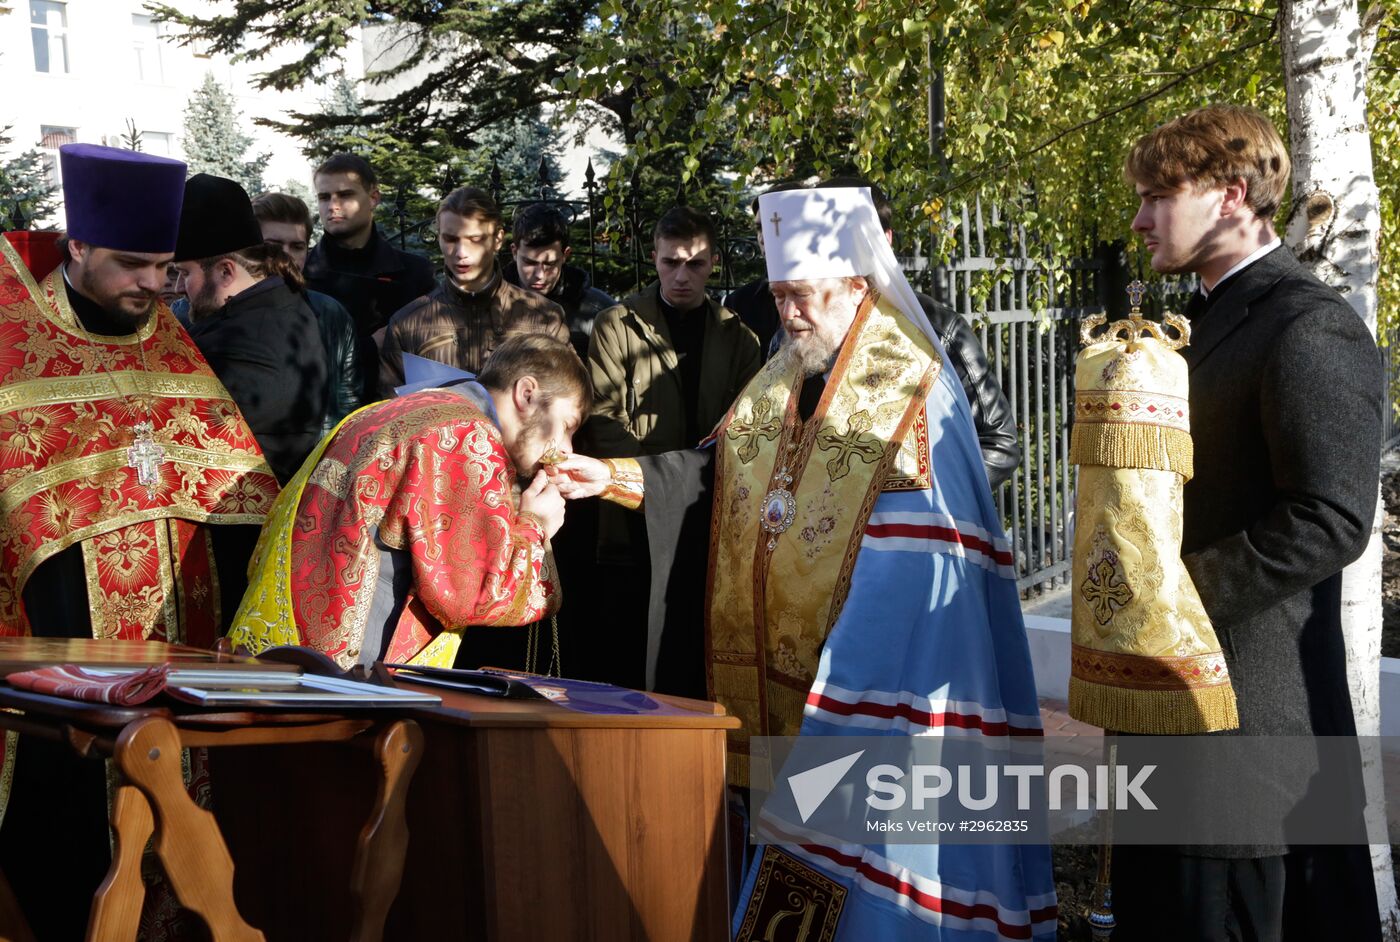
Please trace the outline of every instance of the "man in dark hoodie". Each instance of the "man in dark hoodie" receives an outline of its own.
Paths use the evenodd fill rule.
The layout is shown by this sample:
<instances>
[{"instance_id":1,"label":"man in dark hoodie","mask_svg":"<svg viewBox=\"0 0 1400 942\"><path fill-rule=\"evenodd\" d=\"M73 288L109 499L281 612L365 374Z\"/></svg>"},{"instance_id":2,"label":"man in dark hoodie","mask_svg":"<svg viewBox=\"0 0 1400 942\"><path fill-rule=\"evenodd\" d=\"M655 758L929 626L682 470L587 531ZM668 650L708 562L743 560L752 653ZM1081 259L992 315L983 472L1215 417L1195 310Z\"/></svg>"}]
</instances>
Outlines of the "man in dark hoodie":
<instances>
[{"instance_id":1,"label":"man in dark hoodie","mask_svg":"<svg viewBox=\"0 0 1400 942\"><path fill-rule=\"evenodd\" d=\"M190 335L243 414L278 480L285 485L320 439L328 385L328 369L316 317L304 299L304 284L294 262L279 248L265 243L248 195L236 181L200 173L187 181L174 262L181 270L179 286L189 299L191 319Z\"/></svg>"},{"instance_id":2,"label":"man in dark hoodie","mask_svg":"<svg viewBox=\"0 0 1400 942\"><path fill-rule=\"evenodd\" d=\"M513 260L503 272L506 281L542 294L562 308L569 331L569 339L581 358L585 358L594 321L599 313L617 303L613 297L592 286L589 273L581 268L566 264L572 253L568 223L559 211L545 204L532 204L521 209L514 218L512 245Z\"/></svg>"},{"instance_id":3,"label":"man in dark hoodie","mask_svg":"<svg viewBox=\"0 0 1400 942\"><path fill-rule=\"evenodd\" d=\"M324 237L310 252L303 267L307 287L335 298L348 310L355 324L366 401L376 399L378 368L374 336L397 310L433 290L435 283L434 268L426 257L398 250L382 237L374 221L374 212L382 199L375 175L367 160L346 152L327 159L312 174ZM392 395L392 388L379 393Z\"/></svg>"}]
</instances>

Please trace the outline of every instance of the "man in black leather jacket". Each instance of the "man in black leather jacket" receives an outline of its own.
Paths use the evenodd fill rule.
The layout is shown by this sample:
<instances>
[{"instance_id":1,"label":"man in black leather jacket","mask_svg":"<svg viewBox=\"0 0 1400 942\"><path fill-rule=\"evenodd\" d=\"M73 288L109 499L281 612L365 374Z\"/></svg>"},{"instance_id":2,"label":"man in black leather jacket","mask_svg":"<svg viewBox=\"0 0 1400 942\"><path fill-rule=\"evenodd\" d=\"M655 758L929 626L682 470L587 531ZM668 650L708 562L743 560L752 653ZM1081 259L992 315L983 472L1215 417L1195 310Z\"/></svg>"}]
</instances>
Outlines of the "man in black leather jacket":
<instances>
[{"instance_id":1,"label":"man in black leather jacket","mask_svg":"<svg viewBox=\"0 0 1400 942\"><path fill-rule=\"evenodd\" d=\"M591 332L597 315L617 302L610 295L592 286L589 272L566 263L572 252L567 221L559 211L544 204L532 204L521 209L515 216L512 237L512 262L503 270L506 282L540 293L563 308L571 342L582 359L586 359Z\"/></svg>"},{"instance_id":2,"label":"man in black leather jacket","mask_svg":"<svg viewBox=\"0 0 1400 942\"><path fill-rule=\"evenodd\" d=\"M989 364L982 346L968 321L951 308L924 294L917 294L918 299L945 349L967 396L989 480L993 491L1009 480L1020 463L1022 454L1018 441L1018 431L1012 410ZM778 324L778 316L767 282L763 280L736 290L724 302L748 324ZM892 207L879 187L862 178L838 177L819 184L824 187L869 187L887 239L893 242ZM784 335L779 329L773 336L768 351L771 356Z\"/></svg>"},{"instance_id":3,"label":"man in black leather jacket","mask_svg":"<svg viewBox=\"0 0 1400 942\"><path fill-rule=\"evenodd\" d=\"M315 314L329 372L329 387L322 424L322 433L330 431L345 417L364 403L363 384L359 366L358 344L353 321L343 305L329 295L308 289L304 293L305 300ZM293 260L299 270L304 268L309 251L309 239L312 226L309 208L300 198L286 193L268 192L255 197L252 206L265 242L277 245Z\"/></svg>"}]
</instances>

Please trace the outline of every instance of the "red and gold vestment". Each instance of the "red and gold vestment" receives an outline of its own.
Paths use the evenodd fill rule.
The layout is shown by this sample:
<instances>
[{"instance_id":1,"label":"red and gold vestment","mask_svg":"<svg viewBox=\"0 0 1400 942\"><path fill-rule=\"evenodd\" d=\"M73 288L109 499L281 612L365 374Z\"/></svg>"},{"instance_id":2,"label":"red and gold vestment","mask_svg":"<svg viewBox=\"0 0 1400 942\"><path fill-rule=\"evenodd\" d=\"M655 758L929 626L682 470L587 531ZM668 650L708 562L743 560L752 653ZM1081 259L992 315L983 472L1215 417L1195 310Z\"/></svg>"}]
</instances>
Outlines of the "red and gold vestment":
<instances>
[{"instance_id":1,"label":"red and gold vestment","mask_svg":"<svg viewBox=\"0 0 1400 942\"><path fill-rule=\"evenodd\" d=\"M94 336L85 331L69 304L61 268L37 284L6 240L0 238L0 636L31 633L21 594L38 565L72 546L81 545L93 636L103 638L145 639L209 645L218 637L220 624L218 576L208 524L262 524L279 488L236 405L164 303L137 332L124 336ZM150 457L137 462L138 429L146 424ZM143 463L153 484L140 481Z\"/></svg>"},{"instance_id":2,"label":"red and gold vestment","mask_svg":"<svg viewBox=\"0 0 1400 942\"><path fill-rule=\"evenodd\" d=\"M526 625L557 609L560 596L547 557L544 531L534 515L517 512L514 469L495 424L472 402L454 390L427 390L366 408L347 418L286 487L255 551L248 594L235 618L229 638L255 652L274 644L302 644L322 651L346 668L359 661L380 574L381 547L406 554L412 579L383 656L386 660L451 666L464 628L470 625Z\"/></svg>"}]
</instances>

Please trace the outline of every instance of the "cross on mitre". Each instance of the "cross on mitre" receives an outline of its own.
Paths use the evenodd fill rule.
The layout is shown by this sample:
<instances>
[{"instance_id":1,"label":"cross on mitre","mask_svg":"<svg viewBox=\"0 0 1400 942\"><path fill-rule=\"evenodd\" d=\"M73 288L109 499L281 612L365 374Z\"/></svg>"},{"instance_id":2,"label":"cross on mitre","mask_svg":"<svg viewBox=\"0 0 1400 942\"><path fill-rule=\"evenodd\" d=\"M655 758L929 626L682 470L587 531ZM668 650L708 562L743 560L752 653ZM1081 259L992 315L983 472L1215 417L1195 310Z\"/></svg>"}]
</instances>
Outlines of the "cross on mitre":
<instances>
[{"instance_id":1,"label":"cross on mitre","mask_svg":"<svg viewBox=\"0 0 1400 942\"><path fill-rule=\"evenodd\" d=\"M1146 285L1140 280L1135 280L1127 286L1127 293L1129 297L1132 315L1139 313L1142 304L1146 293Z\"/></svg>"},{"instance_id":2,"label":"cross on mitre","mask_svg":"<svg viewBox=\"0 0 1400 942\"><path fill-rule=\"evenodd\" d=\"M774 211L769 221L772 223L774 236L779 238L780 234L779 228L782 218L777 211Z\"/></svg>"}]
</instances>

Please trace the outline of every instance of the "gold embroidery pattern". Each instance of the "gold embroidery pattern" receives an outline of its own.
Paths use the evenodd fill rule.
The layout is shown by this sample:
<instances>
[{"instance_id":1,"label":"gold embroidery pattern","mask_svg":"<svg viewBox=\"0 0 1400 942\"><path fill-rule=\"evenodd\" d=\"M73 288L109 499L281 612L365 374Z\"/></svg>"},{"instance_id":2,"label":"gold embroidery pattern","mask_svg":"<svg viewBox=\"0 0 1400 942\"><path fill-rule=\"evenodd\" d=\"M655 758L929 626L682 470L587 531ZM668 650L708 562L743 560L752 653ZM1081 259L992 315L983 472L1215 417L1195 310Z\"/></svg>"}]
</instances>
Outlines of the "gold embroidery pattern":
<instances>
[{"instance_id":1,"label":"gold embroidery pattern","mask_svg":"<svg viewBox=\"0 0 1400 942\"><path fill-rule=\"evenodd\" d=\"M172 572L136 564L140 554L113 534L142 523L177 517L212 523L261 523L278 489L250 431L224 389L165 306L158 305L141 329L129 336L93 338L81 333L57 271L37 285L6 242L0 251L0 387L0 634L26 632L20 601L23 585L37 565L74 544L100 537L105 541L84 554L97 567L88 574L99 582L111 578L130 590L119 604L110 591L93 594L95 625L109 624L117 607L143 612L152 599L162 611L172 596L156 583L172 579ZM155 495L138 486L126 455L135 418L154 420L156 439L174 470ZM147 625L178 619L173 607L169 619L156 615ZM155 535L159 529L148 525L141 532Z\"/></svg>"},{"instance_id":2,"label":"gold embroidery pattern","mask_svg":"<svg viewBox=\"0 0 1400 942\"><path fill-rule=\"evenodd\" d=\"M902 441L895 462L884 484L884 491L912 491L928 489L931 485L927 407L919 411L914 423Z\"/></svg>"},{"instance_id":3,"label":"gold embroidery pattern","mask_svg":"<svg viewBox=\"0 0 1400 942\"><path fill-rule=\"evenodd\" d=\"M778 360L768 362L737 400L731 416L740 417L740 435L723 435L717 460L707 604L710 692L745 724L730 738L731 760L741 755L746 736L795 732L823 643L844 602L865 522L890 474L900 443L915 424L940 365L926 338L892 310L877 303L861 311L811 421L801 423L796 413L797 375ZM788 477L795 504L792 526L776 536L763 530L761 512L765 500ZM751 433L761 397L783 406L783 425L775 440ZM730 781L744 784L745 763L732 761ZM754 458L746 463L738 451L755 447Z\"/></svg>"},{"instance_id":4,"label":"gold embroidery pattern","mask_svg":"<svg viewBox=\"0 0 1400 942\"><path fill-rule=\"evenodd\" d=\"M1112 619L1115 611L1129 604L1134 596L1130 586L1124 581L1122 570L1116 553L1105 551L1097 562L1089 566L1089 574L1080 587L1081 595L1091 607L1097 622L1101 625L1107 625Z\"/></svg>"},{"instance_id":5,"label":"gold embroidery pattern","mask_svg":"<svg viewBox=\"0 0 1400 942\"><path fill-rule=\"evenodd\" d=\"M753 891L748 901L745 916L735 936L735 942L776 942L780 940L801 940L805 942L830 942L834 940L847 893L846 887L768 844L763 850Z\"/></svg>"},{"instance_id":6,"label":"gold embroidery pattern","mask_svg":"<svg viewBox=\"0 0 1400 942\"><path fill-rule=\"evenodd\" d=\"M737 420L730 423L725 431L726 438L733 442L740 442L736 450L736 455L742 464L748 464L756 458L760 449L760 440L775 440L782 431L782 422L780 417L773 415L773 401L766 395L753 404L748 421Z\"/></svg>"},{"instance_id":7,"label":"gold embroidery pattern","mask_svg":"<svg viewBox=\"0 0 1400 942\"><path fill-rule=\"evenodd\" d=\"M885 445L868 433L874 424L868 412L861 410L848 417L846 433L839 435L832 428L824 428L817 434L817 449L824 451L836 451L835 455L826 465L831 480L836 481L846 476L850 471L850 460L855 457L868 464L876 463L884 453Z\"/></svg>"},{"instance_id":8,"label":"gold embroidery pattern","mask_svg":"<svg viewBox=\"0 0 1400 942\"><path fill-rule=\"evenodd\" d=\"M1073 676L1081 680L1138 690L1184 690L1230 684L1224 655L1218 652L1191 656L1146 658L1129 654L1095 650L1073 644L1071 664Z\"/></svg>"}]
</instances>

